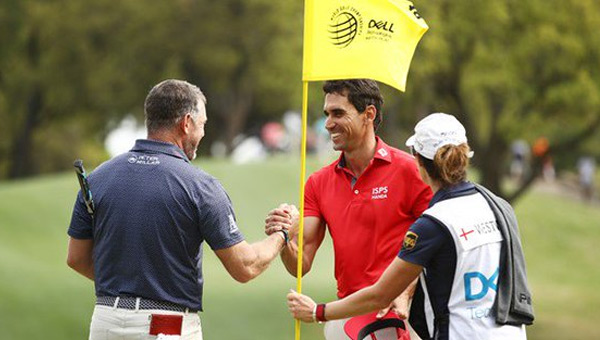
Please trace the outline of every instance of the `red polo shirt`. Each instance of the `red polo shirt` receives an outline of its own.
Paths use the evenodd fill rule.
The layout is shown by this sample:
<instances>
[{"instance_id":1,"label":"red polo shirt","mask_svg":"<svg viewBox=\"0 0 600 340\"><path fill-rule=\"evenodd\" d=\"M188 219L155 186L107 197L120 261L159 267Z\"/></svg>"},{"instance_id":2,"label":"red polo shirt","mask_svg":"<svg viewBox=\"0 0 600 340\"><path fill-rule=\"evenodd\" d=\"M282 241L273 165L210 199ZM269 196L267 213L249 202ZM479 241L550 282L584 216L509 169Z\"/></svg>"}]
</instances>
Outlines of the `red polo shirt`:
<instances>
[{"instance_id":1,"label":"red polo shirt","mask_svg":"<svg viewBox=\"0 0 600 340\"><path fill-rule=\"evenodd\" d=\"M365 171L352 186L353 174L344 166L343 153L338 160L309 176L305 189L305 216L315 216L325 221L333 241L335 256L335 273L338 289L338 297L342 298L358 290L375 283L400 250L404 236L409 227L427 207L432 195L428 186L422 182L414 159L411 155L387 145L379 137L374 158Z\"/></svg>"}]
</instances>

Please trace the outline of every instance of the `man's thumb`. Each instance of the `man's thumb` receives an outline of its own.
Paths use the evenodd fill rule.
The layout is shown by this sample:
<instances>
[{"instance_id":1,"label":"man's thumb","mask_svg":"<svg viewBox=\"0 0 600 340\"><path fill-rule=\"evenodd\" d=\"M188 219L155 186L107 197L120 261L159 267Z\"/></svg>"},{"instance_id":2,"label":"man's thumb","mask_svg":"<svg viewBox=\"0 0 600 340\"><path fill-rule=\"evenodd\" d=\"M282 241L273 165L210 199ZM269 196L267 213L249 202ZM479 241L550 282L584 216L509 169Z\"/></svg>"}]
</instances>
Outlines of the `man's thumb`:
<instances>
[{"instance_id":1,"label":"man's thumb","mask_svg":"<svg viewBox=\"0 0 600 340\"><path fill-rule=\"evenodd\" d=\"M387 308L382 309L377 313L376 317L377 319L381 318L386 315L389 311L390 307L385 307Z\"/></svg>"}]
</instances>

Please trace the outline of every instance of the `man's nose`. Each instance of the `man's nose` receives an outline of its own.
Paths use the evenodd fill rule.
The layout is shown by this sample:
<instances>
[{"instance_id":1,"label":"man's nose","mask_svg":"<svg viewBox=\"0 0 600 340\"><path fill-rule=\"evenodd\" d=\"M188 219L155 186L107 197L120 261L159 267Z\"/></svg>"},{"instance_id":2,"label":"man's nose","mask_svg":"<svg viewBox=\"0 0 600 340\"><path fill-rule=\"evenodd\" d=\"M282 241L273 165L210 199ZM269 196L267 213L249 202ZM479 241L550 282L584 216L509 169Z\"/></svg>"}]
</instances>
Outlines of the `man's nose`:
<instances>
[{"instance_id":1,"label":"man's nose","mask_svg":"<svg viewBox=\"0 0 600 340\"><path fill-rule=\"evenodd\" d=\"M335 124L334 125L333 121L330 116L328 116L325 121L325 128L328 130L330 130L334 128Z\"/></svg>"}]
</instances>

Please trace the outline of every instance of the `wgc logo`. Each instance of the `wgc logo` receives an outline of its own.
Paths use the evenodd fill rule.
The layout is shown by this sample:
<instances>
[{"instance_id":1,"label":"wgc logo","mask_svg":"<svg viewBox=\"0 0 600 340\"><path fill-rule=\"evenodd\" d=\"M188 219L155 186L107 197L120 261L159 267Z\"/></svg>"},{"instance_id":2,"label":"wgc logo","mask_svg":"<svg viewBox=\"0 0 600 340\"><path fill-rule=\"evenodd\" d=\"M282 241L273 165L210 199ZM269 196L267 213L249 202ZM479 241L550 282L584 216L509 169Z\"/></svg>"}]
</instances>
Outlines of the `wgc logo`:
<instances>
[{"instance_id":1,"label":"wgc logo","mask_svg":"<svg viewBox=\"0 0 600 340\"><path fill-rule=\"evenodd\" d=\"M344 48L350 45L361 31L362 29L362 19L360 13L354 8L346 6L342 6L335 11L331 17L331 21L328 32L333 44L334 45L340 48Z\"/></svg>"}]
</instances>

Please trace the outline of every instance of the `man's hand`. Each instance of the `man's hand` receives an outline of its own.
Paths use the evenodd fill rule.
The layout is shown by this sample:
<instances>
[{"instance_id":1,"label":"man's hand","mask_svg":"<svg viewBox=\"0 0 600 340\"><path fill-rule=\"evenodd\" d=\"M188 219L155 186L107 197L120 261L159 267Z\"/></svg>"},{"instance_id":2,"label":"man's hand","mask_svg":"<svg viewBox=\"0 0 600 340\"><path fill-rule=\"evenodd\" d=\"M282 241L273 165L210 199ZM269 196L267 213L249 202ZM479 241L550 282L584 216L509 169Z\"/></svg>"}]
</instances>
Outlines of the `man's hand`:
<instances>
[{"instance_id":1,"label":"man's hand","mask_svg":"<svg viewBox=\"0 0 600 340\"><path fill-rule=\"evenodd\" d=\"M409 315L409 304L410 300L407 295L407 294L403 293L393 300L388 307L380 310L376 316L378 319L383 317L391 310L395 312L399 317L401 319L407 319Z\"/></svg>"},{"instance_id":2,"label":"man's hand","mask_svg":"<svg viewBox=\"0 0 600 340\"><path fill-rule=\"evenodd\" d=\"M282 203L279 207L274 209L269 212L265 220L265 234L270 235L281 230L287 230L290 234L289 236L290 238L294 237L297 232L297 228L299 216L299 213L297 209L294 205L290 205L286 203Z\"/></svg>"},{"instance_id":3,"label":"man's hand","mask_svg":"<svg viewBox=\"0 0 600 340\"><path fill-rule=\"evenodd\" d=\"M396 298L392 302L388 307L381 310L377 313L377 318L381 318L387 314L390 309L391 309L398 315L400 319L408 319L410 310L409 306L415 291L418 279L416 279L410 283L404 291Z\"/></svg>"},{"instance_id":4,"label":"man's hand","mask_svg":"<svg viewBox=\"0 0 600 340\"><path fill-rule=\"evenodd\" d=\"M313 312L317 304L309 297L305 295L298 293L291 289L289 294L288 292L287 298L288 308L293 317L300 320L304 322L310 323L315 321L313 317Z\"/></svg>"},{"instance_id":5,"label":"man's hand","mask_svg":"<svg viewBox=\"0 0 600 340\"><path fill-rule=\"evenodd\" d=\"M298 233L299 229L299 222L300 214L298 210L295 205L288 205L288 210L291 217L291 225L289 229L289 236L290 240L294 238Z\"/></svg>"}]
</instances>

